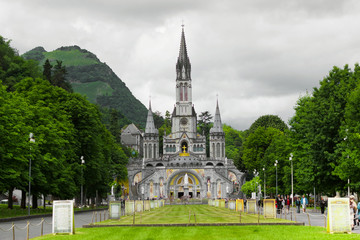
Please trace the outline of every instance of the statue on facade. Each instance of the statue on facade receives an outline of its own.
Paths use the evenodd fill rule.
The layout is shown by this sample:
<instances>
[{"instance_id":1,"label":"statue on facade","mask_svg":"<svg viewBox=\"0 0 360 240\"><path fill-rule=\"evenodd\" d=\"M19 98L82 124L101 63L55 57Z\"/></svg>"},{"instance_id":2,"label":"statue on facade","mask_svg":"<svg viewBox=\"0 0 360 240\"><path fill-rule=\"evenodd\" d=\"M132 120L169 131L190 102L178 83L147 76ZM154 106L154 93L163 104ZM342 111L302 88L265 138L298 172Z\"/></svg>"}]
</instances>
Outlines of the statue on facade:
<instances>
[{"instance_id":1,"label":"statue on facade","mask_svg":"<svg viewBox=\"0 0 360 240\"><path fill-rule=\"evenodd\" d=\"M188 185L188 177L187 172L184 177L184 184L185 186Z\"/></svg>"}]
</instances>

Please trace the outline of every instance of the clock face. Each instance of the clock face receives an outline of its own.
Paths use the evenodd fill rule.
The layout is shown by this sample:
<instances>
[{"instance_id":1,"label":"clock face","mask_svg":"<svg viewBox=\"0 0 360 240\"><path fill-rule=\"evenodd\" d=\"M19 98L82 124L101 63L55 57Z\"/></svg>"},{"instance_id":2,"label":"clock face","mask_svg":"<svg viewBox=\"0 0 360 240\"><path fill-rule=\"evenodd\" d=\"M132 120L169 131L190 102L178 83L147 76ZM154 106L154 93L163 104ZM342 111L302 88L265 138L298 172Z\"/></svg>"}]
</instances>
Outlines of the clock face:
<instances>
[{"instance_id":1,"label":"clock face","mask_svg":"<svg viewBox=\"0 0 360 240\"><path fill-rule=\"evenodd\" d=\"M182 118L180 121L181 125L186 125L188 123L188 119L186 118Z\"/></svg>"}]
</instances>

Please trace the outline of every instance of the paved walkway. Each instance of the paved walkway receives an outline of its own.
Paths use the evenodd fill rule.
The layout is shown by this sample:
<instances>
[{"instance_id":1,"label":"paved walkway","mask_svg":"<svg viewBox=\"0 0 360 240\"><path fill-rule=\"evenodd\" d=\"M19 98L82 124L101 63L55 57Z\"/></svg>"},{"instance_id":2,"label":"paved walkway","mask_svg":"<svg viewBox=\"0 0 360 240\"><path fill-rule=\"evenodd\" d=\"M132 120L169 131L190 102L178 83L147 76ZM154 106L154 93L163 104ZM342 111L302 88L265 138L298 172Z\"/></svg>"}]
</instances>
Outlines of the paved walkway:
<instances>
[{"instance_id":1,"label":"paved walkway","mask_svg":"<svg viewBox=\"0 0 360 240\"><path fill-rule=\"evenodd\" d=\"M315 212L311 210L308 210L307 213L309 214L310 220L310 225L309 222L308 216L307 214L302 212L302 210L301 209L301 213L296 213L293 215L292 220L295 221L295 216L297 222L304 222L306 226L310 226L309 225L313 226L317 226L326 227L326 220L324 216L327 216L327 212L326 210L324 215L320 213L319 211ZM291 214L286 214L288 215L278 215L278 218L285 218L290 220L291 218ZM355 233L360 234L360 226L355 226L354 230L351 232ZM295 212L295 208L294 211Z\"/></svg>"},{"instance_id":2,"label":"paved walkway","mask_svg":"<svg viewBox=\"0 0 360 240\"><path fill-rule=\"evenodd\" d=\"M88 224L92 221L93 212L75 212L75 228L81 228L83 225ZM15 240L22 240L26 239L27 232L26 228L27 220L19 220L14 222L17 227L15 230ZM41 225L37 225L42 221L41 217L37 218L34 218L30 220L31 225L29 233L31 239L41 235ZM310 221L311 226L318 226L325 227L325 220L324 216L319 212L313 212L309 211ZM13 235L12 231L3 232L1 229L11 229L12 223L11 221L7 222L0 223L0 239L3 240L13 240ZM44 221L43 235L52 233L52 227L51 223L53 218L50 216L44 218L45 222ZM304 222L307 227L309 224L309 222L307 214L300 213L292 216L292 220L294 221L296 216L296 222ZM278 218L282 218L291 219L291 215L290 214L286 215L278 215ZM360 233L360 227L356 226L352 233ZM99 221L101 217L97 216L97 221ZM26 229L20 229L24 227Z\"/></svg>"},{"instance_id":3,"label":"paved walkway","mask_svg":"<svg viewBox=\"0 0 360 240\"><path fill-rule=\"evenodd\" d=\"M81 228L85 224L89 224L92 220L93 212L75 212L75 228ZM26 239L27 234L27 230L26 228L27 224L27 220L19 220L13 222L17 227L15 229L15 240L22 240ZM41 225L37 225L43 220L40 216L39 218L33 218L28 221L31 223L29 232L30 238L37 237L41 235ZM11 228L12 222L5 222L0 224L0 240L13 240L13 234L12 230L7 232L2 231L1 229L7 230ZM50 216L44 218L45 221L43 225L43 235L52 233L52 217ZM26 229L20 229L24 227Z\"/></svg>"}]
</instances>

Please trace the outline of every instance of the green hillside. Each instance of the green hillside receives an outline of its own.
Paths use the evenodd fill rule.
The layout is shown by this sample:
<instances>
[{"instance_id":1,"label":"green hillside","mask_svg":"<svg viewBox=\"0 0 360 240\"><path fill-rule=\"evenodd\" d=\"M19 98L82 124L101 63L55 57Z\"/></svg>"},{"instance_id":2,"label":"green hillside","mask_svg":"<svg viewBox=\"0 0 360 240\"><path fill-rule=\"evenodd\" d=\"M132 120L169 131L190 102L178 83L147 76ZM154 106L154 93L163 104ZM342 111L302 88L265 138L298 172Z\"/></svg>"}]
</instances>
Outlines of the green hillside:
<instances>
[{"instance_id":1,"label":"green hillside","mask_svg":"<svg viewBox=\"0 0 360 240\"><path fill-rule=\"evenodd\" d=\"M128 119L141 126L145 126L147 111L146 107L137 99L133 95L122 80L115 74L109 66L99 60L96 55L88 51L77 46L72 46L68 47L62 47L50 52L48 52L42 47L35 48L23 54L23 58L37 60L41 68L47 58L54 65L55 60L60 60L67 69L67 75L66 77L72 85L74 91L87 96L87 97L90 102L98 104L103 107L114 108L122 112Z\"/></svg>"}]
</instances>

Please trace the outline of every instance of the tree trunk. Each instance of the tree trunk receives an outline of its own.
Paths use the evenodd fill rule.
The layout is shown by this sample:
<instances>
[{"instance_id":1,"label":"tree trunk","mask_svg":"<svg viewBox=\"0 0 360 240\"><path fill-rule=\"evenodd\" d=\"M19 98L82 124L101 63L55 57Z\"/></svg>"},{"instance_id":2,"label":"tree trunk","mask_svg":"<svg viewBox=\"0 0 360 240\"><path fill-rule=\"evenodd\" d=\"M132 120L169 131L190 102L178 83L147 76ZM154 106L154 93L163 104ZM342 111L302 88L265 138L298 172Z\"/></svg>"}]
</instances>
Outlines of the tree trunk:
<instances>
[{"instance_id":1,"label":"tree trunk","mask_svg":"<svg viewBox=\"0 0 360 240\"><path fill-rule=\"evenodd\" d=\"M15 188L11 187L9 190L8 197L8 207L9 209L13 209L13 189Z\"/></svg>"},{"instance_id":2,"label":"tree trunk","mask_svg":"<svg viewBox=\"0 0 360 240\"><path fill-rule=\"evenodd\" d=\"M46 208L46 196L47 195L43 194L43 205L44 211Z\"/></svg>"},{"instance_id":3,"label":"tree trunk","mask_svg":"<svg viewBox=\"0 0 360 240\"><path fill-rule=\"evenodd\" d=\"M22 193L21 202L21 207L22 209L26 209L26 192L27 191L23 190L20 192Z\"/></svg>"},{"instance_id":4,"label":"tree trunk","mask_svg":"<svg viewBox=\"0 0 360 240\"><path fill-rule=\"evenodd\" d=\"M37 209L38 207L37 200L37 196L38 195L34 194L31 196L33 197L32 200L32 207L33 209Z\"/></svg>"}]
</instances>

